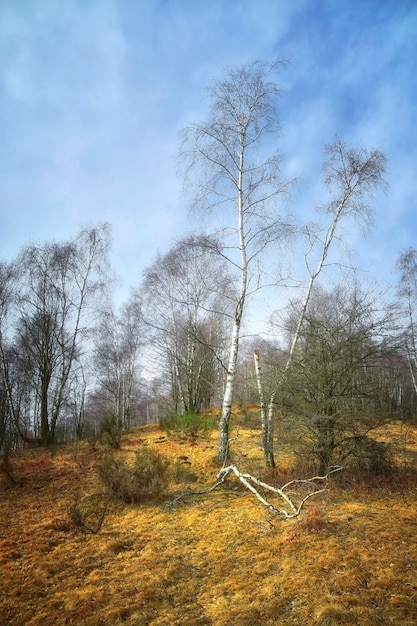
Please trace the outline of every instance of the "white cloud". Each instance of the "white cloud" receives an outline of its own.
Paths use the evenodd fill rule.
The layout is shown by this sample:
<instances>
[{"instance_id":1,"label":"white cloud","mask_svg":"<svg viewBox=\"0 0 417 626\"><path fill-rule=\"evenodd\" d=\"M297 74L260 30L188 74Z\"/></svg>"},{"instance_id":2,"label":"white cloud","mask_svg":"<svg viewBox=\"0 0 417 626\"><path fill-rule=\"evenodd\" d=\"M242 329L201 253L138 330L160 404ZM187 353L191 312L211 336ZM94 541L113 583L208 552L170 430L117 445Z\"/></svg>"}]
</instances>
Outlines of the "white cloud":
<instances>
[{"instance_id":1,"label":"white cloud","mask_svg":"<svg viewBox=\"0 0 417 626\"><path fill-rule=\"evenodd\" d=\"M413 245L413 232L417 227L413 212L416 153L413 131L416 125L415 37L416 9L404 2L399 9L375 0L361 4L278 0L241 1L125 0L80 0L31 2L3 0L0 7L0 114L2 121L0 149L0 215L2 222L2 253L10 257L26 239L62 238L83 224L106 219L114 224L114 261L128 285L155 253L190 226L180 190L175 161L178 131L189 123L203 119L207 109L201 88L224 67L256 59L290 58L291 66L278 77L286 91L282 103L283 134L278 142L287 158L284 167L289 176L303 176L304 184L294 196L293 210L306 217L321 197L320 170L324 145L338 133L349 142L380 147L388 152L391 193L376 200L377 227L370 251L360 259L369 267L390 263L398 246ZM363 245L353 232L348 237L355 247Z\"/></svg>"}]
</instances>

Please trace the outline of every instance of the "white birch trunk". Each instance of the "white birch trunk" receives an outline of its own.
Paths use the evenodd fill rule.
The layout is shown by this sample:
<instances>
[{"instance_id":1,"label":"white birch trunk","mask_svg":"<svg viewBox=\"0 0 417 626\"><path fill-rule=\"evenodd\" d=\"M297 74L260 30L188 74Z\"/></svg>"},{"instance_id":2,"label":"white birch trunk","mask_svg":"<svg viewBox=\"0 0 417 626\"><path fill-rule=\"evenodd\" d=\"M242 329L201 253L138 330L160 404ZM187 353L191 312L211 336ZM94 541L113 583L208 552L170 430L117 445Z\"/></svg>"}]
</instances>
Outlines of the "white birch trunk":
<instances>
[{"instance_id":1,"label":"white birch trunk","mask_svg":"<svg viewBox=\"0 0 417 626\"><path fill-rule=\"evenodd\" d=\"M238 192L238 224L239 246L241 265L241 269L240 292L236 304L235 313L232 330L232 337L225 391L222 406L222 411L219 424L219 460L225 463L229 455L229 427L233 397L236 369L238 355L241 323L247 291L247 260L244 227L243 192L244 142L244 136L241 139L241 149L239 157Z\"/></svg>"},{"instance_id":2,"label":"white birch trunk","mask_svg":"<svg viewBox=\"0 0 417 626\"><path fill-rule=\"evenodd\" d=\"M411 357L409 353L408 357L408 361L410 373L413 385L414 390L416 395L417 395L417 382L412 358Z\"/></svg>"},{"instance_id":3,"label":"white birch trunk","mask_svg":"<svg viewBox=\"0 0 417 626\"><path fill-rule=\"evenodd\" d=\"M254 350L254 357L255 371L260 402L261 430L261 439L265 462L267 467L275 468L275 463L273 451L273 420L269 421L269 411L267 417L266 405L263 388L262 372L261 367L259 350Z\"/></svg>"},{"instance_id":4,"label":"white birch trunk","mask_svg":"<svg viewBox=\"0 0 417 626\"><path fill-rule=\"evenodd\" d=\"M187 411L187 406L184 392L182 384L182 379L179 364L179 358L176 352L174 359L174 365L175 375L177 379L177 385L180 403L181 403L183 412Z\"/></svg>"},{"instance_id":5,"label":"white birch trunk","mask_svg":"<svg viewBox=\"0 0 417 626\"><path fill-rule=\"evenodd\" d=\"M236 368L239 344L240 326L240 319L236 318L233 325L233 332L231 348L224 395L222 406L222 411L219 424L219 458L222 462L226 461L229 455L229 425L232 405Z\"/></svg>"},{"instance_id":6,"label":"white birch trunk","mask_svg":"<svg viewBox=\"0 0 417 626\"><path fill-rule=\"evenodd\" d=\"M413 308L411 302L411 287L409 284L408 289L408 314L410 331L411 339L411 348L409 344L407 347L409 367L412 381L415 393L417 396L417 383L414 366L413 365L416 361L416 339L414 329L414 321ZM408 283L410 282L408 279Z\"/></svg>"}]
</instances>

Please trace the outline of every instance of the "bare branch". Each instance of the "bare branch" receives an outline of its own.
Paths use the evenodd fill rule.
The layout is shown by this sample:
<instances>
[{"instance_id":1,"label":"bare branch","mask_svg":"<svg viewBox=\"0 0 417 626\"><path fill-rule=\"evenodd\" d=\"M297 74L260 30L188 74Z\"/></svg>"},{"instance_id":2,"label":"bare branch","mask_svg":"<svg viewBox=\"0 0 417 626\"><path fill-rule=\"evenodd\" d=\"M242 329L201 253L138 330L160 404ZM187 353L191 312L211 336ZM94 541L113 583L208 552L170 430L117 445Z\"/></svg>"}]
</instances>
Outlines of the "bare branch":
<instances>
[{"instance_id":1,"label":"bare branch","mask_svg":"<svg viewBox=\"0 0 417 626\"><path fill-rule=\"evenodd\" d=\"M300 513L306 501L313 496L326 491L326 489L316 489L314 481L323 481L328 479L331 474L345 469L340 466L332 468L325 476L316 476L306 480L296 479L289 482L281 488L275 487L261 481L249 474L243 474L234 464L227 467L223 467L219 472L217 477L219 481L214 488L220 485L227 477L230 473L234 473L239 480L271 513L282 516L285 520L297 517ZM300 484L311 485L314 490L305 496L298 505L291 499L285 491L289 487L295 484ZM277 494L282 498L290 509L278 509L262 496L253 484Z\"/></svg>"}]
</instances>

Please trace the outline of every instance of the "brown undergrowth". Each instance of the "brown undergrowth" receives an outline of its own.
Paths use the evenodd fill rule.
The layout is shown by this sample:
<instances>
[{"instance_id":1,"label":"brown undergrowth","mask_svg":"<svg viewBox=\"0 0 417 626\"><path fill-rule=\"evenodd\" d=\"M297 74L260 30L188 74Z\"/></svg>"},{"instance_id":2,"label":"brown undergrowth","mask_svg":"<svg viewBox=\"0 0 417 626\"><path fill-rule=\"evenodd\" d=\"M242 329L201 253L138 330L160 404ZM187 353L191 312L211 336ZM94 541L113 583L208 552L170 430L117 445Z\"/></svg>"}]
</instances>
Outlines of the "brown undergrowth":
<instances>
[{"instance_id":1,"label":"brown undergrowth","mask_svg":"<svg viewBox=\"0 0 417 626\"><path fill-rule=\"evenodd\" d=\"M231 479L227 484L207 495L199 493L214 484L217 469L215 436L189 443L170 437L151 425L125 435L120 453L133 458L139 446L150 446L171 461L172 479L163 500L133 505L111 499L100 532L90 534L72 523L68 514L75 493L98 493L102 488L97 469L101 451L86 443L58 450L54 457L42 450L12 457L11 464L17 483L11 483L5 475L0 477L0 623L5 626L117 625L188 626L310 625L411 626L417 623L417 487L412 467L370 487L332 483L329 490L308 502L300 519L286 522L271 518L264 508ZM234 458L241 468L255 475L263 471L258 431L241 428ZM289 474L285 465L276 472L277 481ZM175 500L181 491L195 493ZM408 435L417 443L417 428Z\"/></svg>"}]
</instances>

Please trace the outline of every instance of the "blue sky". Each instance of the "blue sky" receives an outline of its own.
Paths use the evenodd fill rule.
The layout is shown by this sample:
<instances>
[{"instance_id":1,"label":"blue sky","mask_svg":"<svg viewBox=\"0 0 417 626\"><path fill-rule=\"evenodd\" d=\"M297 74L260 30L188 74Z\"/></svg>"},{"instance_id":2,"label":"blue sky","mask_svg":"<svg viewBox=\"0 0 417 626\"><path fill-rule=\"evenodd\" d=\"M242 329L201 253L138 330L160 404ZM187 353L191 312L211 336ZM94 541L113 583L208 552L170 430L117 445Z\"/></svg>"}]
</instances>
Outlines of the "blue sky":
<instances>
[{"instance_id":1,"label":"blue sky","mask_svg":"<svg viewBox=\"0 0 417 626\"><path fill-rule=\"evenodd\" d=\"M194 227L188 215L176 161L179 131L190 123L203 120L208 109L202 90L210 79L221 74L224 67L256 60L288 59L289 67L278 77L285 92L280 105L283 131L278 143L285 157L284 169L290 175L303 177L303 184L294 196L292 210L307 217L319 198L319 177L324 145L338 135L351 144L380 148L387 153L389 193L375 197L375 228L364 243L356 229L345 233L356 264L389 282L396 280L391 271L399 252L409 246L417 246L417 1L407 0L111 0L1 0L0 11L0 258L12 259L25 242L65 238L76 233L81 226L108 220L113 228L112 264L127 288L137 283L144 267L153 261L158 250L165 252L174 238Z\"/></svg>"}]
</instances>

